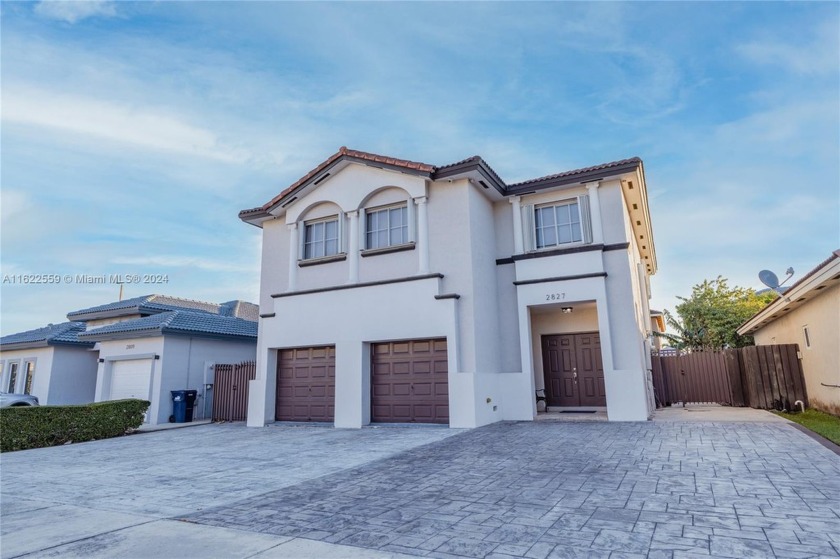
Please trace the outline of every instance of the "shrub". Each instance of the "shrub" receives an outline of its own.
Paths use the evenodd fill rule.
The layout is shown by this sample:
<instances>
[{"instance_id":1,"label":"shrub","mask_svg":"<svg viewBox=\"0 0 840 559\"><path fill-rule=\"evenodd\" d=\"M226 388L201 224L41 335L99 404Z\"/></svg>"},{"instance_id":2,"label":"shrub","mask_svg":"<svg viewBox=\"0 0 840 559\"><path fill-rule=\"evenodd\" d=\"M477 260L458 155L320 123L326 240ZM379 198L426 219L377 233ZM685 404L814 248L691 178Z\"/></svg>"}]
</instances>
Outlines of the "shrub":
<instances>
[{"instance_id":1,"label":"shrub","mask_svg":"<svg viewBox=\"0 0 840 559\"><path fill-rule=\"evenodd\" d=\"M0 409L0 451L4 452L60 445L73 442L81 442L121 436L142 425L145 412L150 405L148 401L131 399L80 405L19 407L12 407Z\"/></svg>"}]
</instances>

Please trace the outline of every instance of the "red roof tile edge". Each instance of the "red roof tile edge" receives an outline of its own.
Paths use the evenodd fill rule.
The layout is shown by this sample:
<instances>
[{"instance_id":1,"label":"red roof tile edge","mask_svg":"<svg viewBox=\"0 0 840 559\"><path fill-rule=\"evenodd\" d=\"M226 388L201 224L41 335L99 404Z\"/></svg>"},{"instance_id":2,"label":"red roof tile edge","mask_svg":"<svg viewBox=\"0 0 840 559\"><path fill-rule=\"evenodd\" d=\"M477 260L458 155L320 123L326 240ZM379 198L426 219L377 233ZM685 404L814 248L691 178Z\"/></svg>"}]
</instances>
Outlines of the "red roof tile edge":
<instances>
[{"instance_id":1,"label":"red roof tile edge","mask_svg":"<svg viewBox=\"0 0 840 559\"><path fill-rule=\"evenodd\" d=\"M568 177L600 170L605 170L633 163L641 163L641 159L637 157L630 158L545 176L507 185L483 159L477 155L443 166L436 166L424 163L390 157L362 151L349 149L345 146L341 146L339 150L269 201L262 206L239 211L240 218L258 217L268 214L269 209L273 207L296 189L321 173L341 158L345 157L389 165L431 174L459 165L472 162L478 164L483 163L501 184L508 188L520 187L558 178Z\"/></svg>"}]
</instances>

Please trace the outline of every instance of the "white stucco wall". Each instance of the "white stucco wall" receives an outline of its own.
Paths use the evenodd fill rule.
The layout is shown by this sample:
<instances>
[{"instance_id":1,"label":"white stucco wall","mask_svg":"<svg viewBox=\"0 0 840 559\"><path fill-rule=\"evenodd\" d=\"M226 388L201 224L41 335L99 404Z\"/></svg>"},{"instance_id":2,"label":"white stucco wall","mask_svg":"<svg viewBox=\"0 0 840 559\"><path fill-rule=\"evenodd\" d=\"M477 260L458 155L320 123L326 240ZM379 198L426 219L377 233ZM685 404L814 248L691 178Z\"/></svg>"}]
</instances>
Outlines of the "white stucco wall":
<instances>
[{"instance_id":1,"label":"white stucco wall","mask_svg":"<svg viewBox=\"0 0 840 559\"><path fill-rule=\"evenodd\" d=\"M274 420L276 388L276 349L287 348L332 345L336 346L336 384L335 423L336 427L360 427L370 422L369 363L369 344L373 342L443 337L447 339L450 399L450 418L452 426L475 426L474 420L451 403L473 398L464 392L472 385L472 375L459 372L459 336L456 317L457 299L435 300L440 291L440 279L432 278L414 281L283 297L274 300L275 317L261 320L257 364L257 380L252 382L249 398L248 424L252 426L263 425Z\"/></svg>"},{"instance_id":2,"label":"white stucco wall","mask_svg":"<svg viewBox=\"0 0 840 559\"><path fill-rule=\"evenodd\" d=\"M603 252L599 249L499 264L495 260L513 257L514 210L508 199L491 202L486 193L465 179L428 182L417 176L351 164L287 207L287 214L263 224L264 232L260 311L276 315L261 320L257 361L258 376L251 389L248 424L256 427L274 419L276 348L336 345L336 426L359 427L369 421L369 346L370 342L445 336L449 342L451 426L475 426L503 419L533 419L535 412L535 370L541 375L541 355L534 348L542 331L563 326L542 317L534 320L529 308L544 305L547 292L563 291L571 301L595 303L575 320L577 331L600 330L610 419L645 420L651 414L644 340L647 329L647 278L636 269L639 258L626 213L620 181L603 181L597 191L603 229L592 233L606 244L630 243L630 248ZM301 222L322 212L347 212L400 199L427 198L429 272L443 274L444 278L272 298L288 291L290 234L286 222ZM359 258L359 282L405 277L419 274L419 246L415 250ZM295 269L296 291L346 285L350 277L348 260ZM521 197L522 206L572 198L594 192L581 185ZM596 274L583 279L515 286L516 280L582 275ZM434 294L457 293L461 299L435 300ZM365 223L359 216L360 234Z\"/></svg>"},{"instance_id":3,"label":"white stucco wall","mask_svg":"<svg viewBox=\"0 0 840 559\"><path fill-rule=\"evenodd\" d=\"M97 367L97 355L95 351L85 348L58 345L38 348L14 350L0 353L0 359L3 363L2 376L2 389L8 388L9 372L9 362L19 362L16 391L22 392L24 387L27 363L31 361L35 363L32 387L32 394L38 397L41 405L83 404L94 401Z\"/></svg>"},{"instance_id":4,"label":"white stucco wall","mask_svg":"<svg viewBox=\"0 0 840 559\"><path fill-rule=\"evenodd\" d=\"M801 362L808 396L811 406L834 413L840 412L840 388L825 385L840 385L840 341L838 333L840 329L840 285L835 285L826 289L816 297L806 301L800 306L774 320L754 333L754 337L756 345L791 344L798 344L802 358ZM806 346L804 329L807 325L810 341L810 348Z\"/></svg>"},{"instance_id":5,"label":"white stucco wall","mask_svg":"<svg viewBox=\"0 0 840 559\"><path fill-rule=\"evenodd\" d=\"M38 397L41 404L48 404L54 348L48 345L48 347L13 350L0 352L0 360L3 364L2 373L2 382L0 386L0 390L5 391L9 390L10 363L18 363L16 382L13 392L22 393L24 389L26 370L26 363L31 361L35 363L35 371L32 386L32 394Z\"/></svg>"}]
</instances>

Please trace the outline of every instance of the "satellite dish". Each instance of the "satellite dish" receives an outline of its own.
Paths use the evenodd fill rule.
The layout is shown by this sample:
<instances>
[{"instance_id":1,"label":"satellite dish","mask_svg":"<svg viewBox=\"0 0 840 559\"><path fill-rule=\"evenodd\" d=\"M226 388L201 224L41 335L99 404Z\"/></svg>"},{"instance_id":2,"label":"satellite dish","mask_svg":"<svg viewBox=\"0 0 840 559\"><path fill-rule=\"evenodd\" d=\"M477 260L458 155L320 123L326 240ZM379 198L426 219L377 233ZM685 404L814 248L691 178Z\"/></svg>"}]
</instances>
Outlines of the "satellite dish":
<instances>
[{"instance_id":1,"label":"satellite dish","mask_svg":"<svg viewBox=\"0 0 840 559\"><path fill-rule=\"evenodd\" d=\"M759 278L761 282L772 290L776 290L780 285L779 280L775 273L769 270L761 270L759 273Z\"/></svg>"}]
</instances>

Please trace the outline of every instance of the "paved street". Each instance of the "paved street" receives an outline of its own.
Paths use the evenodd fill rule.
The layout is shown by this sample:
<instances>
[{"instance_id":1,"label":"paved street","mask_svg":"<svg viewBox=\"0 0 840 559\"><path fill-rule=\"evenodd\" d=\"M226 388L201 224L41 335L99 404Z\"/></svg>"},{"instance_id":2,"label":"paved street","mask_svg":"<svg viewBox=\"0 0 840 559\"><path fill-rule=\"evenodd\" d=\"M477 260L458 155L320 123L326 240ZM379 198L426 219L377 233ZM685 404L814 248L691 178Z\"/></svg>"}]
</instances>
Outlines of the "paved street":
<instances>
[{"instance_id":1,"label":"paved street","mask_svg":"<svg viewBox=\"0 0 840 559\"><path fill-rule=\"evenodd\" d=\"M354 431L317 427L279 427L248 429L240 425L211 425L56 448L2 455L2 556L122 557L409 557L666 557L795 558L840 556L840 457L786 423L710 422L617 423L548 421L529 423L504 423L461 432L446 429L393 427Z\"/></svg>"}]
</instances>

